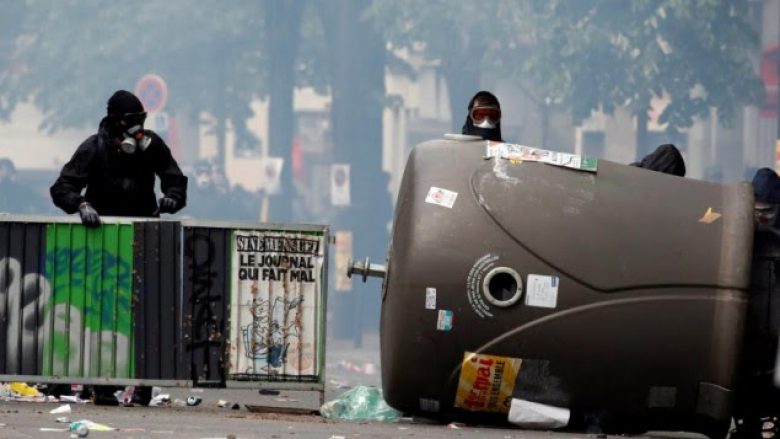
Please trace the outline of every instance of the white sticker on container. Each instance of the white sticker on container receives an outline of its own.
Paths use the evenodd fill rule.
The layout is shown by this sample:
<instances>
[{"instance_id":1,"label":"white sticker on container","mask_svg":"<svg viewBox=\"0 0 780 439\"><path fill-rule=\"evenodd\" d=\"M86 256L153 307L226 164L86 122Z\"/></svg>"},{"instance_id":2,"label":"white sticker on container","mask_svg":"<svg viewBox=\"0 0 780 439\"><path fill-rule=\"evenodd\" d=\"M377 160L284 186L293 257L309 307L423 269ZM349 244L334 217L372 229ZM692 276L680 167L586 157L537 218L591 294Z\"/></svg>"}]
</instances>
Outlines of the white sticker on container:
<instances>
[{"instance_id":1,"label":"white sticker on container","mask_svg":"<svg viewBox=\"0 0 780 439\"><path fill-rule=\"evenodd\" d=\"M437 329L441 331L449 331L452 329L453 321L453 312L449 310L439 310L438 314L437 323Z\"/></svg>"},{"instance_id":2,"label":"white sticker on container","mask_svg":"<svg viewBox=\"0 0 780 439\"><path fill-rule=\"evenodd\" d=\"M527 281L527 289L525 301L526 305L535 307L552 308L557 308L558 289L559 278L555 276L547 276L543 275L529 274Z\"/></svg>"},{"instance_id":3,"label":"white sticker on container","mask_svg":"<svg viewBox=\"0 0 780 439\"><path fill-rule=\"evenodd\" d=\"M436 288L426 288L425 308L431 310L436 310L436 301L437 293Z\"/></svg>"},{"instance_id":4,"label":"white sticker on container","mask_svg":"<svg viewBox=\"0 0 780 439\"><path fill-rule=\"evenodd\" d=\"M420 398L419 402L420 408L422 411L438 413L440 410L440 405L438 400L422 398Z\"/></svg>"},{"instance_id":5,"label":"white sticker on container","mask_svg":"<svg viewBox=\"0 0 780 439\"><path fill-rule=\"evenodd\" d=\"M425 202L442 206L449 208L452 208L459 193L444 189L433 186L429 190Z\"/></svg>"}]
</instances>

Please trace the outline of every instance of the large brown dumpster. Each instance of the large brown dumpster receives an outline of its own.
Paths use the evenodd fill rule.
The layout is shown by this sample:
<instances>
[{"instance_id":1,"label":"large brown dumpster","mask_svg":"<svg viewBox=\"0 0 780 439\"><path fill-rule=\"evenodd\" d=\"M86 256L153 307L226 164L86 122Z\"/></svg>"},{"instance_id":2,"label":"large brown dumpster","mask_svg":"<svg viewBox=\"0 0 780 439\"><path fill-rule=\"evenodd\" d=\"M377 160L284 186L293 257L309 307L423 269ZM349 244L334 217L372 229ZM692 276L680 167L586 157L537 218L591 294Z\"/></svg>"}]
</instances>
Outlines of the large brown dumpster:
<instances>
[{"instance_id":1,"label":"large brown dumpster","mask_svg":"<svg viewBox=\"0 0 780 439\"><path fill-rule=\"evenodd\" d=\"M753 238L751 185L744 183L721 185L681 178L601 160L597 162L579 157L509 154L488 158L488 141L442 139L418 145L409 156L398 198L383 293L381 332L382 377L386 400L395 408L417 414L505 422L513 399L570 411L565 424L572 428L595 426L607 431L639 431L651 428L691 430L717 436L725 433L730 419L745 320Z\"/></svg>"}]
</instances>

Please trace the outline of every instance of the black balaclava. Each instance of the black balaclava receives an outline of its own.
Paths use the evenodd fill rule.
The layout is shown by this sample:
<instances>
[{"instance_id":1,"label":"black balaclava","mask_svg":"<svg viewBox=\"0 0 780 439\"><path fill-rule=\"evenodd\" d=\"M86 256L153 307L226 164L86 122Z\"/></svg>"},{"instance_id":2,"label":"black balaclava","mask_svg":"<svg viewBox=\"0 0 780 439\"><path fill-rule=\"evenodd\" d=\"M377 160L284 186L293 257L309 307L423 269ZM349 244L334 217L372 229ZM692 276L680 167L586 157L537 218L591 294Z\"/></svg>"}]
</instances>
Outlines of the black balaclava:
<instances>
[{"instance_id":1,"label":"black balaclava","mask_svg":"<svg viewBox=\"0 0 780 439\"><path fill-rule=\"evenodd\" d=\"M487 91L479 91L470 99L468 106L468 112L465 123L462 128L462 134L479 136L487 140L502 141L500 119L497 123L495 128L482 128L475 126L470 116L471 112L477 101L483 105L492 105L498 107L500 110L500 104L495 95Z\"/></svg>"},{"instance_id":2,"label":"black balaclava","mask_svg":"<svg viewBox=\"0 0 780 439\"><path fill-rule=\"evenodd\" d=\"M684 160L678 149L672 144L664 144L659 146L656 150L646 156L639 162L632 163L629 165L664 173L684 177L686 172Z\"/></svg>"},{"instance_id":3,"label":"black balaclava","mask_svg":"<svg viewBox=\"0 0 780 439\"><path fill-rule=\"evenodd\" d=\"M146 113L141 102L136 96L129 92L124 90L119 90L110 97L107 103L107 114L106 118L109 135L113 138L120 140L119 146L119 150L128 155L132 155L139 151L143 151L151 144L151 138L147 136L144 130L144 124L146 117Z\"/></svg>"},{"instance_id":4,"label":"black balaclava","mask_svg":"<svg viewBox=\"0 0 780 439\"><path fill-rule=\"evenodd\" d=\"M136 114L143 113L144 109L140 100L131 92L124 90L118 90L107 100L107 116L109 123L109 132L112 137L122 137L122 132L125 128L119 125L119 121L125 114Z\"/></svg>"}]
</instances>

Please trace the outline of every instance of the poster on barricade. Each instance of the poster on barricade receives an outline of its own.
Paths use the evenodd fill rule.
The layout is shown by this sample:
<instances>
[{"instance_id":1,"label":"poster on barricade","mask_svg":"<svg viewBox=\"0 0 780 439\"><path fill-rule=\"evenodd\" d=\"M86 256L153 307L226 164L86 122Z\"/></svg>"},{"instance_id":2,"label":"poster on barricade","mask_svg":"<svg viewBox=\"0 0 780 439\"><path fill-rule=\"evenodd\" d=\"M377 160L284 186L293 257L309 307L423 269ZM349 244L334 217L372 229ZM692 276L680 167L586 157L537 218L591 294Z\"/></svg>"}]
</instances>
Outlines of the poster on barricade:
<instances>
[{"instance_id":1,"label":"poster on barricade","mask_svg":"<svg viewBox=\"0 0 780 439\"><path fill-rule=\"evenodd\" d=\"M230 374L232 379L252 379L315 380L320 372L319 343L325 334L320 334L323 298L326 237L323 231L235 230L233 234L230 342Z\"/></svg>"}]
</instances>

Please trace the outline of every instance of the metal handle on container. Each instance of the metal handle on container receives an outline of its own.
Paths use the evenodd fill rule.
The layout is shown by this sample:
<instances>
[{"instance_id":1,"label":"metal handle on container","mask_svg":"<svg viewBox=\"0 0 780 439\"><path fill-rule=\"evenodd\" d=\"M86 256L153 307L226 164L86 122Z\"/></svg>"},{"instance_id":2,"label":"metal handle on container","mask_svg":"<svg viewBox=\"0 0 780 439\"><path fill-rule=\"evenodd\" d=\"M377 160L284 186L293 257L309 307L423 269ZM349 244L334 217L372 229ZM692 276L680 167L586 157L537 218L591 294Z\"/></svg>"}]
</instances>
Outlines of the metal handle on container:
<instances>
[{"instance_id":1,"label":"metal handle on container","mask_svg":"<svg viewBox=\"0 0 780 439\"><path fill-rule=\"evenodd\" d=\"M368 277L373 277L384 278L387 271L385 265L370 263L369 257L366 257L364 261L357 261L349 260L347 271L347 275L350 279L353 274L357 274L362 275L363 282L366 282Z\"/></svg>"}]
</instances>

